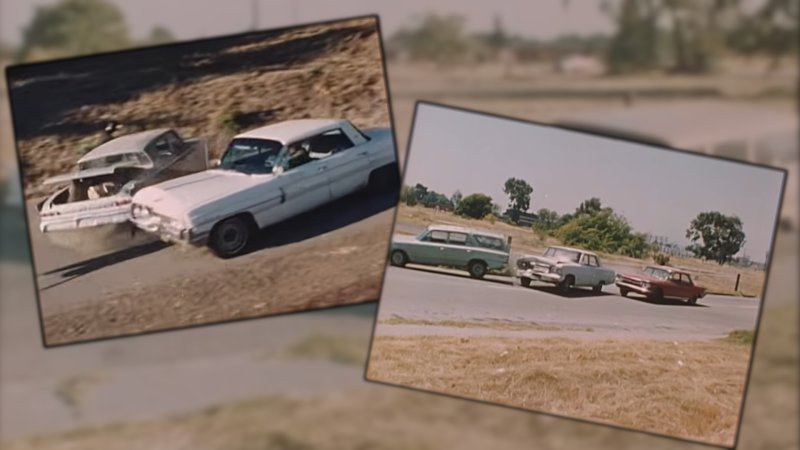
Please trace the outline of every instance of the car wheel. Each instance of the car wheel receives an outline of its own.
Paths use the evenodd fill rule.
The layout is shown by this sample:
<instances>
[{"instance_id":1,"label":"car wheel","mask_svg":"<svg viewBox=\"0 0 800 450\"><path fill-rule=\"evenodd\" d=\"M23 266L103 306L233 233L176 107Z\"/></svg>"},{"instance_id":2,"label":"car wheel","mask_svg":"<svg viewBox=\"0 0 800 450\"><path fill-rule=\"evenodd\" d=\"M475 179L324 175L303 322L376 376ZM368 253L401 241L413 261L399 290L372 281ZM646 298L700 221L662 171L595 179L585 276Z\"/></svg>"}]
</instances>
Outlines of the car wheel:
<instances>
[{"instance_id":1,"label":"car wheel","mask_svg":"<svg viewBox=\"0 0 800 450\"><path fill-rule=\"evenodd\" d=\"M223 258L229 258L243 253L250 241L251 233L251 228L247 222L241 217L232 217L217 224L212 231L209 240L209 246L216 255Z\"/></svg>"},{"instance_id":2,"label":"car wheel","mask_svg":"<svg viewBox=\"0 0 800 450\"><path fill-rule=\"evenodd\" d=\"M486 273L487 267L486 263L482 261L471 261L468 265L468 272L472 278L480 279L484 277Z\"/></svg>"},{"instance_id":3,"label":"car wheel","mask_svg":"<svg viewBox=\"0 0 800 450\"><path fill-rule=\"evenodd\" d=\"M621 296L626 297L628 296L629 290L625 288L620 288L620 292Z\"/></svg>"},{"instance_id":4,"label":"car wheel","mask_svg":"<svg viewBox=\"0 0 800 450\"><path fill-rule=\"evenodd\" d=\"M593 293L598 294L602 293L602 289L604 285L604 283L603 282L599 282L597 285L593 286L593 290L592 288Z\"/></svg>"},{"instance_id":5,"label":"car wheel","mask_svg":"<svg viewBox=\"0 0 800 450\"><path fill-rule=\"evenodd\" d=\"M697 298L696 296L689 299L688 300L688 304L692 305L696 305L698 300L698 296Z\"/></svg>"},{"instance_id":6,"label":"car wheel","mask_svg":"<svg viewBox=\"0 0 800 450\"><path fill-rule=\"evenodd\" d=\"M532 280L529 278L525 277L521 277L520 280L520 282L521 286L526 287L530 287Z\"/></svg>"},{"instance_id":7,"label":"car wheel","mask_svg":"<svg viewBox=\"0 0 800 450\"><path fill-rule=\"evenodd\" d=\"M369 177L368 186L369 190L374 190L380 192L386 192L394 189L399 186L400 181L398 164L394 163L389 165L379 168L371 172Z\"/></svg>"},{"instance_id":8,"label":"car wheel","mask_svg":"<svg viewBox=\"0 0 800 450\"><path fill-rule=\"evenodd\" d=\"M663 291L660 289L655 289L657 290L653 291L649 297L650 300L654 302L658 303L663 301Z\"/></svg>"},{"instance_id":9,"label":"car wheel","mask_svg":"<svg viewBox=\"0 0 800 450\"><path fill-rule=\"evenodd\" d=\"M558 285L560 293L565 295L569 293L572 288L573 288L575 281L574 277L571 275L569 275L565 277L565 279Z\"/></svg>"},{"instance_id":10,"label":"car wheel","mask_svg":"<svg viewBox=\"0 0 800 450\"><path fill-rule=\"evenodd\" d=\"M403 267L407 264L408 260L406 253L401 250L394 250L390 256L390 260L393 266Z\"/></svg>"}]
</instances>

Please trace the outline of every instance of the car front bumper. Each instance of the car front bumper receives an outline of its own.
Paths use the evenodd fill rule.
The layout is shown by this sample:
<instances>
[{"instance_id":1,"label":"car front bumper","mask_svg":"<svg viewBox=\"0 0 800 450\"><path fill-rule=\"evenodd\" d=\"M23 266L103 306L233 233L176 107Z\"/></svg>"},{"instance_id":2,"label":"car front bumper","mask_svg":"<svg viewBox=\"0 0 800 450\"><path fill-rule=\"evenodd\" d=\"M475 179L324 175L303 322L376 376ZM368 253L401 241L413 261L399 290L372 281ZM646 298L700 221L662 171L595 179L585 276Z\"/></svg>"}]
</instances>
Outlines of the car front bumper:
<instances>
[{"instance_id":1,"label":"car front bumper","mask_svg":"<svg viewBox=\"0 0 800 450\"><path fill-rule=\"evenodd\" d=\"M160 216L152 215L151 216L137 217L132 218L131 221L137 228L149 233L157 235L163 241L173 243L195 245L201 246L207 243L208 234L199 234L194 232L189 228L177 228L167 223Z\"/></svg>"},{"instance_id":2,"label":"car front bumper","mask_svg":"<svg viewBox=\"0 0 800 450\"><path fill-rule=\"evenodd\" d=\"M652 294L652 290L649 286L647 287L642 286L623 281L618 281L615 283L618 288L623 289L623 288L643 295L648 295Z\"/></svg>"},{"instance_id":3,"label":"car front bumper","mask_svg":"<svg viewBox=\"0 0 800 450\"><path fill-rule=\"evenodd\" d=\"M544 282L557 284L561 282L563 278L561 274L553 272L535 270L531 268L527 269L519 269L519 267L516 271L516 278L526 278L540 281Z\"/></svg>"}]
</instances>

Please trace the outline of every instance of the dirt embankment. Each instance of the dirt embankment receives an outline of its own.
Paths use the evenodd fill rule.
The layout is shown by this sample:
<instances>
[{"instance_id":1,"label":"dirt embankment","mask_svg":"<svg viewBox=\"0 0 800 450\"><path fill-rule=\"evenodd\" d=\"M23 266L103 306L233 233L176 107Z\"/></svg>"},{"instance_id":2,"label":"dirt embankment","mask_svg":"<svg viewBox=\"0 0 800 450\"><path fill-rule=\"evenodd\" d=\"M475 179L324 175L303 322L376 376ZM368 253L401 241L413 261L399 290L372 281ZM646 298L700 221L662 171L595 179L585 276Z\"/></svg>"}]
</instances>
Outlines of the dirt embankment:
<instances>
[{"instance_id":1,"label":"dirt embankment","mask_svg":"<svg viewBox=\"0 0 800 450\"><path fill-rule=\"evenodd\" d=\"M206 41L55 63L19 67L11 72L11 98L14 109L15 129L24 170L25 193L28 198L45 193L39 184L44 178L71 170L76 159L95 144L108 120L122 122L129 131L160 127L173 127L186 137L201 136L209 139L211 157L219 156L229 138L235 133L282 120L318 117L344 117L361 127L391 126L377 24L372 18L344 22L212 41Z\"/></svg>"}]
</instances>

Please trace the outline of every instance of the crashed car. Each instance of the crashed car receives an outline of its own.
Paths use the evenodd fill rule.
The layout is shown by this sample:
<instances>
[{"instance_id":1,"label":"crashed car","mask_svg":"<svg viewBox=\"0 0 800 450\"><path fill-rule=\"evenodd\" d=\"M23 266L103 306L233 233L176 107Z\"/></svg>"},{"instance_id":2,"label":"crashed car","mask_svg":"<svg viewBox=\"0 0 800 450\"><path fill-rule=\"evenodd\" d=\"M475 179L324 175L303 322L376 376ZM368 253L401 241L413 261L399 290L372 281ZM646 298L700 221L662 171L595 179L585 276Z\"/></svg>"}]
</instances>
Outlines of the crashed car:
<instances>
[{"instance_id":1,"label":"crashed car","mask_svg":"<svg viewBox=\"0 0 800 450\"><path fill-rule=\"evenodd\" d=\"M53 241L59 241L58 237L80 231L108 231L120 228L130 231L131 203L133 194L143 187L170 179L208 169L207 142L201 139L184 139L173 129L163 128L128 134L108 141L91 150L77 161L76 171L46 179L43 184L57 186L57 190L38 205L41 232L47 234ZM70 238L70 246L76 242Z\"/></svg>"},{"instance_id":2,"label":"crashed car","mask_svg":"<svg viewBox=\"0 0 800 450\"><path fill-rule=\"evenodd\" d=\"M251 130L233 137L221 158L212 169L147 187L133 196L132 221L139 229L158 236L167 242L209 246L218 257L227 258L244 253L259 229L295 216L367 187L399 191L399 171L391 128L358 129L350 121L343 119L301 119L282 122Z\"/></svg>"}]
</instances>

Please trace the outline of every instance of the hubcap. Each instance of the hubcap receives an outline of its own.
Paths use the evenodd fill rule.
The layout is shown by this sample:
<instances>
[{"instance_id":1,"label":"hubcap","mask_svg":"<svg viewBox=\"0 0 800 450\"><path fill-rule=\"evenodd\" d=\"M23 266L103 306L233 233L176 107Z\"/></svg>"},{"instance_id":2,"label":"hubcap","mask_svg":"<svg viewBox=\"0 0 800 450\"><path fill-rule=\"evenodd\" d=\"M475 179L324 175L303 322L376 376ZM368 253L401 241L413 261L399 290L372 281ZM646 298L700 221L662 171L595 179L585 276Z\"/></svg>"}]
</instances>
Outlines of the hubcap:
<instances>
[{"instance_id":1,"label":"hubcap","mask_svg":"<svg viewBox=\"0 0 800 450\"><path fill-rule=\"evenodd\" d=\"M233 253L241 250L245 243L245 235L238 224L229 223L222 225L220 232L220 247L227 253Z\"/></svg>"},{"instance_id":2,"label":"hubcap","mask_svg":"<svg viewBox=\"0 0 800 450\"><path fill-rule=\"evenodd\" d=\"M393 262L398 265L402 263L404 258L402 254L398 252L397 252L392 255Z\"/></svg>"}]
</instances>

